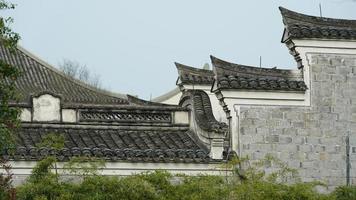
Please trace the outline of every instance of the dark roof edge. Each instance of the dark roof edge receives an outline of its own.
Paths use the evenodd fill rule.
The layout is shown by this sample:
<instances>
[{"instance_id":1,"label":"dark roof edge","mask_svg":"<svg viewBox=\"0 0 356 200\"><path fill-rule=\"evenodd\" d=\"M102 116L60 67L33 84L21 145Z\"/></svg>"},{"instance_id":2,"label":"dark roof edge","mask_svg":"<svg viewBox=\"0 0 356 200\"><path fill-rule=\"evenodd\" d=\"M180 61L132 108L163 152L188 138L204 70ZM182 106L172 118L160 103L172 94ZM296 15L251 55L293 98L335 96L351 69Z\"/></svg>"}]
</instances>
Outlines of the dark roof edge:
<instances>
[{"instance_id":1,"label":"dark roof edge","mask_svg":"<svg viewBox=\"0 0 356 200\"><path fill-rule=\"evenodd\" d=\"M281 13L283 18L289 18L297 20L299 20L311 23L316 23L321 24L328 25L331 23L332 23L336 26L340 26L342 27L347 26L351 26L356 27L356 20L342 19L329 18L325 17L321 17L309 15L304 14L293 11L290 10L280 6L279 9Z\"/></svg>"},{"instance_id":2,"label":"dark roof edge","mask_svg":"<svg viewBox=\"0 0 356 200\"><path fill-rule=\"evenodd\" d=\"M66 75L64 73L45 61L27 50L19 45L17 45L17 49L24 54L29 57L33 59L40 64L53 72L74 83L80 85L80 86L92 91L108 96L127 100L128 99L127 95L108 91L102 89L96 88L88 84L76 79Z\"/></svg>"},{"instance_id":3,"label":"dark roof edge","mask_svg":"<svg viewBox=\"0 0 356 200\"><path fill-rule=\"evenodd\" d=\"M158 130L156 129L163 130L187 130L189 129L189 125L181 125L183 124L172 125L166 126L168 125L156 126L149 125L147 124L139 126L135 126L124 124L125 125L115 124L78 124L52 123L48 123L44 124L44 123L23 122L22 124L21 122L21 127L28 128L54 128L59 129L63 128L78 129L102 129L123 130Z\"/></svg>"},{"instance_id":4,"label":"dark roof edge","mask_svg":"<svg viewBox=\"0 0 356 200\"><path fill-rule=\"evenodd\" d=\"M150 110L169 111L184 111L188 109L174 105L161 104L157 104L153 105L154 104L149 105L142 103L141 105L137 104L135 104L131 102L131 104L81 104L63 104L61 108L76 109L118 109L116 110L124 109L133 110L137 109L146 110ZM23 107L27 107L30 105L20 105ZM17 104L13 104L14 106Z\"/></svg>"},{"instance_id":5,"label":"dark roof edge","mask_svg":"<svg viewBox=\"0 0 356 200\"><path fill-rule=\"evenodd\" d=\"M244 65L233 63L220 59L212 55L210 55L211 60L213 64L213 67L222 68L226 70L235 71L233 68L237 68L241 67L245 68L249 68L253 70L273 70L283 72L283 71L287 72L291 72L296 71L298 70L288 69L277 69L269 68L259 67ZM226 65L233 65L229 67L227 67L223 66Z\"/></svg>"}]
</instances>

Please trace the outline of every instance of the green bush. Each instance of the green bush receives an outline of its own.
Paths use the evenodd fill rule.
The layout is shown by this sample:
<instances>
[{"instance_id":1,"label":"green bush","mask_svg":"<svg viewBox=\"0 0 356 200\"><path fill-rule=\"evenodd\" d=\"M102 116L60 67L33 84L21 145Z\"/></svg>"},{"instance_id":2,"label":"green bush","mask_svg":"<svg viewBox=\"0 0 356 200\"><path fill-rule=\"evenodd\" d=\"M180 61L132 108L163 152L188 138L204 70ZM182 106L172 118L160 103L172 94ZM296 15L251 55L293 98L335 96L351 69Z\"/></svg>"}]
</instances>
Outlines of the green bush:
<instances>
[{"instance_id":1,"label":"green bush","mask_svg":"<svg viewBox=\"0 0 356 200\"><path fill-rule=\"evenodd\" d=\"M333 192L333 196L334 194L336 200L352 200L356 199L356 186L343 186L336 188L337 189Z\"/></svg>"},{"instance_id":2,"label":"green bush","mask_svg":"<svg viewBox=\"0 0 356 200\"><path fill-rule=\"evenodd\" d=\"M232 192L231 199L242 200L298 200L323 200L332 199L327 195L320 194L315 191L315 183L299 183L290 185L278 183L273 183L265 181L249 181L235 186Z\"/></svg>"},{"instance_id":3,"label":"green bush","mask_svg":"<svg viewBox=\"0 0 356 200\"><path fill-rule=\"evenodd\" d=\"M64 181L60 181L58 175L53 172L56 159L48 157L37 164L27 182L17 188L17 200L115 200L119 199L128 200L218 200L325 200L356 200L356 186L350 187L338 187L332 194L320 194L314 189L321 183L303 183L299 181L288 184L284 182L286 176L290 177L292 171L285 170L285 166L281 168L280 173L274 173L271 178L263 172L256 169L250 168L245 172L235 176L221 177L223 176L190 176L180 175L173 177L170 173L163 171L148 172L131 176L121 177L100 176L95 173L91 175L79 176L77 177L83 177L82 181L76 182Z\"/></svg>"},{"instance_id":4,"label":"green bush","mask_svg":"<svg viewBox=\"0 0 356 200\"><path fill-rule=\"evenodd\" d=\"M154 187L148 182L143 180L136 176L132 176L124 178L111 177L99 176L95 176L91 177L86 177L82 183L75 186L72 191L72 198L78 200L114 200L118 199L129 200L144 199L151 200L158 199L158 197Z\"/></svg>"},{"instance_id":5,"label":"green bush","mask_svg":"<svg viewBox=\"0 0 356 200\"><path fill-rule=\"evenodd\" d=\"M184 176L182 182L176 185L175 186L173 194L169 194L167 199L171 199L192 200L190 199L197 200L201 200L212 199L210 200L227 199L229 192L229 185L222 177L214 176L196 176L198 177L190 176Z\"/></svg>"},{"instance_id":6,"label":"green bush","mask_svg":"<svg viewBox=\"0 0 356 200\"><path fill-rule=\"evenodd\" d=\"M177 181L173 181L172 176L166 172L159 171L155 172L124 177L92 176L86 177L79 183L58 182L56 177L51 174L42 177L37 181L29 181L18 188L18 200L114 200L118 199L129 200L138 200L142 199L153 200L218 200L222 199L235 200L349 200L356 199L356 187L339 187L331 194L327 195L320 194L315 191L315 183L298 183L289 185L281 183L275 183L261 180L253 181L248 180L240 183L228 181L221 177L215 176L180 176Z\"/></svg>"}]
</instances>

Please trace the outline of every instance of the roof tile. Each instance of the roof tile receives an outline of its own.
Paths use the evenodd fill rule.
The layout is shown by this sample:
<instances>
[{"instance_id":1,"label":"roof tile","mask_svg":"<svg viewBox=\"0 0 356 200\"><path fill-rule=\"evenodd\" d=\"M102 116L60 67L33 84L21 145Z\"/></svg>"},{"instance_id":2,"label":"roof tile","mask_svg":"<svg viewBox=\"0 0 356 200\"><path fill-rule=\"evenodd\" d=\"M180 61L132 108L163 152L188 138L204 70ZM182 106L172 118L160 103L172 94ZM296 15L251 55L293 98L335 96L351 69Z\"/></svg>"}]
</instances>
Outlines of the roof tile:
<instances>
[{"instance_id":1,"label":"roof tile","mask_svg":"<svg viewBox=\"0 0 356 200\"><path fill-rule=\"evenodd\" d=\"M179 80L180 80L182 84L191 84L208 85L212 85L212 84L214 80L214 74L212 70L200 69L187 66L179 63L175 63L176 66L178 71L179 76Z\"/></svg>"},{"instance_id":2,"label":"roof tile","mask_svg":"<svg viewBox=\"0 0 356 200\"><path fill-rule=\"evenodd\" d=\"M14 155L3 154L4 157L9 157L14 160L38 160L49 155L56 155L59 160L65 161L74 156L91 156L102 157L111 161L143 161L166 162L208 162L210 159L206 150L192 139L188 130L125 130L117 129L89 128L85 129L81 128L55 127L22 127L17 134L17 147ZM44 136L49 133L62 134L65 138L65 147L59 151L49 148L36 148L37 144L41 142L41 135Z\"/></svg>"},{"instance_id":3,"label":"roof tile","mask_svg":"<svg viewBox=\"0 0 356 200\"><path fill-rule=\"evenodd\" d=\"M18 68L22 72L21 76L17 79L15 84L20 94L20 103L30 104L32 96L47 92L59 95L62 99L63 103L76 104L76 103L83 104L109 104L113 105L122 104L129 104L126 95L114 95L110 93L90 86L72 78L64 74L58 70L48 65L20 47L17 48L14 53L11 53L9 49L4 46L5 45L0 44L0 59L9 64Z\"/></svg>"},{"instance_id":4,"label":"roof tile","mask_svg":"<svg viewBox=\"0 0 356 200\"><path fill-rule=\"evenodd\" d=\"M305 91L307 88L303 80L303 76L302 71L291 70L270 68L261 68L242 65L232 63L224 61L215 57L211 56L212 62L215 68L217 85L219 89L235 89L258 90L270 90L293 91Z\"/></svg>"},{"instance_id":5,"label":"roof tile","mask_svg":"<svg viewBox=\"0 0 356 200\"><path fill-rule=\"evenodd\" d=\"M315 38L330 39L356 39L356 20L337 19L321 17L311 16L298 13L292 11L284 8L280 6L280 10L283 18L284 25L285 23L286 34L283 42L289 39Z\"/></svg>"}]
</instances>

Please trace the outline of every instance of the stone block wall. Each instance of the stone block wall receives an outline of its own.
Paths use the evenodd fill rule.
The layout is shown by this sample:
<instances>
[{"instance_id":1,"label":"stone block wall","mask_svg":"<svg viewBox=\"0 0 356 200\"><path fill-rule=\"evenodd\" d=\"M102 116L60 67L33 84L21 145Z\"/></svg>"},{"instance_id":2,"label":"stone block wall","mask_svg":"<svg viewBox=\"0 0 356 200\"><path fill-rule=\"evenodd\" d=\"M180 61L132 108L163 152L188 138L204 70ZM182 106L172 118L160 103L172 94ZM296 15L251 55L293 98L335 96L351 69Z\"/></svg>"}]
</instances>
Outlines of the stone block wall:
<instances>
[{"instance_id":1,"label":"stone block wall","mask_svg":"<svg viewBox=\"0 0 356 200\"><path fill-rule=\"evenodd\" d=\"M282 160L287 162L292 167L298 169L300 175L304 181L320 180L331 186L342 185L346 183L346 136L350 136L351 183L356 185L356 55L320 54L312 54L308 56L309 60L311 83L311 107L285 106L240 106L240 119L239 123L241 156L248 156L252 159L260 159L269 153Z\"/></svg>"}]
</instances>

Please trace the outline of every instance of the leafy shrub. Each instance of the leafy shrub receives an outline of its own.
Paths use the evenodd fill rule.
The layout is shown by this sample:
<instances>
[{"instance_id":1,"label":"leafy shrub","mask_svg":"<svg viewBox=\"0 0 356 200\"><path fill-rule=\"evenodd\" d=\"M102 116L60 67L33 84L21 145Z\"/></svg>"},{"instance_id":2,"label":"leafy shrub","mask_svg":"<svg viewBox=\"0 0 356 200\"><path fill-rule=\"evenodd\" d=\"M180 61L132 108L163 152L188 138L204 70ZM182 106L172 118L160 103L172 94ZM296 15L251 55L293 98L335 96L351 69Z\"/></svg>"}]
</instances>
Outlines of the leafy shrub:
<instances>
[{"instance_id":1,"label":"leafy shrub","mask_svg":"<svg viewBox=\"0 0 356 200\"><path fill-rule=\"evenodd\" d=\"M47 158L39 162L33 170L32 174L29 177L27 181L24 185L17 187L17 195L18 199L23 200L40 200L44 199L57 200L64 200L70 198L64 198L70 196L66 188L70 188L70 184L60 183L58 181L58 176L51 172L53 165L56 161L56 159L52 157L47 157Z\"/></svg>"},{"instance_id":2,"label":"leafy shrub","mask_svg":"<svg viewBox=\"0 0 356 200\"><path fill-rule=\"evenodd\" d=\"M48 157L37 164L32 173L25 184L17 188L18 196L18 200L114 200L118 199L129 200L206 200L311 200L343 200L356 199L356 186L350 187L339 187L331 194L320 194L315 190L315 186L322 185L318 182L308 183L297 182L288 184L284 183L286 174L289 178L293 171L287 170L286 166L280 163L282 167L276 173L268 174L250 167L242 175L241 170L239 176L231 176L227 177L215 176L188 176L182 175L174 177L169 173L164 171L158 171L150 172L124 177L99 176L94 173L90 176L86 175L80 175L84 179L80 182L59 181L58 175L52 172L56 159Z\"/></svg>"},{"instance_id":3,"label":"leafy shrub","mask_svg":"<svg viewBox=\"0 0 356 200\"><path fill-rule=\"evenodd\" d=\"M192 199L197 200L203 200L210 199L212 200L225 199L228 197L229 189L229 184L225 181L223 177L215 176L184 176L182 182L176 185L173 194L169 194L168 199L177 199L188 200Z\"/></svg>"},{"instance_id":4,"label":"leafy shrub","mask_svg":"<svg viewBox=\"0 0 356 200\"><path fill-rule=\"evenodd\" d=\"M343 186L336 188L337 189L333 192L333 196L334 194L336 200L352 200L356 199L356 186Z\"/></svg>"},{"instance_id":5,"label":"leafy shrub","mask_svg":"<svg viewBox=\"0 0 356 200\"><path fill-rule=\"evenodd\" d=\"M84 200L114 200L118 199L129 200L144 199L151 200L158 199L155 189L151 184L143 180L136 176L132 176L120 179L116 177L96 176L86 177L82 183L77 185L73 191L72 190L73 199Z\"/></svg>"},{"instance_id":6,"label":"leafy shrub","mask_svg":"<svg viewBox=\"0 0 356 200\"><path fill-rule=\"evenodd\" d=\"M279 183L273 183L265 181L250 181L242 183L236 186L232 193L231 198L238 200L270 200L324 200L331 199L327 195L319 194L314 190L315 184L313 183L299 183L290 185Z\"/></svg>"}]
</instances>

